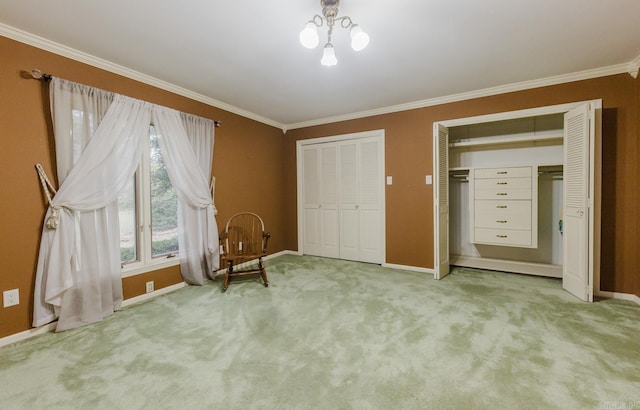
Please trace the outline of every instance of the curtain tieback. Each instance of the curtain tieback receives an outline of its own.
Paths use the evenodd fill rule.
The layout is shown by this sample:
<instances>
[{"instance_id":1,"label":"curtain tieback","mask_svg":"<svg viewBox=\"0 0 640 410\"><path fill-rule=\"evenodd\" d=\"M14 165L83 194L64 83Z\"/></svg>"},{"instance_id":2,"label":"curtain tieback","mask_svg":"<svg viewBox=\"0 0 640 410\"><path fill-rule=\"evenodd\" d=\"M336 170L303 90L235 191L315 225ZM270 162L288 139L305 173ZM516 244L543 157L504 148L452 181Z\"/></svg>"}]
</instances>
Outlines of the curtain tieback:
<instances>
[{"instance_id":1,"label":"curtain tieback","mask_svg":"<svg viewBox=\"0 0 640 410\"><path fill-rule=\"evenodd\" d=\"M58 212L60 208L60 207L56 206L51 208L52 209L51 214L47 220L46 224L47 228L54 230L58 228L59 222L59 216Z\"/></svg>"},{"instance_id":2,"label":"curtain tieback","mask_svg":"<svg viewBox=\"0 0 640 410\"><path fill-rule=\"evenodd\" d=\"M57 192L40 163L37 163L35 166L44 192L47 198L49 205L52 209L51 214L47 220L46 224L47 228L52 229L57 229L59 222L59 216L58 212L60 208L59 206L52 206L52 196L51 194L55 195Z\"/></svg>"}]
</instances>

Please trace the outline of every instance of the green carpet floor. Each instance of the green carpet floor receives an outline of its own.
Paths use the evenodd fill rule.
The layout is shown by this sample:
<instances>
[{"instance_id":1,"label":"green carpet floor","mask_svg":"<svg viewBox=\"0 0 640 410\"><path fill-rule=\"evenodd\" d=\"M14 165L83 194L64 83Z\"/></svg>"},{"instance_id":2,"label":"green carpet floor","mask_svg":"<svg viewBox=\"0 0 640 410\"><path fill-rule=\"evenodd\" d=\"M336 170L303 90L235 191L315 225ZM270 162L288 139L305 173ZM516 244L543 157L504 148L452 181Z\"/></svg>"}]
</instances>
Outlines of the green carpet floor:
<instances>
[{"instance_id":1,"label":"green carpet floor","mask_svg":"<svg viewBox=\"0 0 640 410\"><path fill-rule=\"evenodd\" d=\"M234 283L223 295L218 281L202 287L188 287L121 311L98 324L57 334L47 334L0 349L0 409L632 409L640 409L640 307L632 303L610 300L584 304L562 290L559 280L457 268L446 278L437 282L428 274L387 269L374 265L328 259L286 255L266 262L271 285L266 289L257 281Z\"/></svg>"}]
</instances>

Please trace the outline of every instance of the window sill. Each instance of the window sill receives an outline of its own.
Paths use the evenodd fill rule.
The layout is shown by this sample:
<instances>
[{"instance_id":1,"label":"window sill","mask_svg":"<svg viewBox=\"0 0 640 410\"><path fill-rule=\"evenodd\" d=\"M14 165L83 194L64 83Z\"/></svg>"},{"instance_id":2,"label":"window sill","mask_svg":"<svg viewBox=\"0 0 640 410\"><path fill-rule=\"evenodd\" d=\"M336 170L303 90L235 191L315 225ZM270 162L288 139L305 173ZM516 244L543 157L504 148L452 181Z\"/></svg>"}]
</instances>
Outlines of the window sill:
<instances>
[{"instance_id":1,"label":"window sill","mask_svg":"<svg viewBox=\"0 0 640 410\"><path fill-rule=\"evenodd\" d=\"M177 256L172 258L165 258L143 265L141 263L131 264L128 265L123 268L121 277L124 278L134 276L145 273L169 267L176 266L180 264L180 260Z\"/></svg>"}]
</instances>

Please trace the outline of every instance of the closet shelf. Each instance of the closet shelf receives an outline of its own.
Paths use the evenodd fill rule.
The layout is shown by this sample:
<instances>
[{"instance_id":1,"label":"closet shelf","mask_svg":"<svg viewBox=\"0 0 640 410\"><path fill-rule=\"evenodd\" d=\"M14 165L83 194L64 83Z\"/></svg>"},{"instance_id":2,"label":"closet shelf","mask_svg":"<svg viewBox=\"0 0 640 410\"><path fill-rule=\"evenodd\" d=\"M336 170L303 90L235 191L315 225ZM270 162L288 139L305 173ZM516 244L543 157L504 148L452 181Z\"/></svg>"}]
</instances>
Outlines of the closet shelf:
<instances>
[{"instance_id":1,"label":"closet shelf","mask_svg":"<svg viewBox=\"0 0 640 410\"><path fill-rule=\"evenodd\" d=\"M458 147L467 147L487 145L509 144L513 144L527 142L537 142L558 140L562 141L564 137L562 133L552 133L554 134L531 135L518 135L498 136L482 137L456 140L449 143L449 147L455 148Z\"/></svg>"}]
</instances>

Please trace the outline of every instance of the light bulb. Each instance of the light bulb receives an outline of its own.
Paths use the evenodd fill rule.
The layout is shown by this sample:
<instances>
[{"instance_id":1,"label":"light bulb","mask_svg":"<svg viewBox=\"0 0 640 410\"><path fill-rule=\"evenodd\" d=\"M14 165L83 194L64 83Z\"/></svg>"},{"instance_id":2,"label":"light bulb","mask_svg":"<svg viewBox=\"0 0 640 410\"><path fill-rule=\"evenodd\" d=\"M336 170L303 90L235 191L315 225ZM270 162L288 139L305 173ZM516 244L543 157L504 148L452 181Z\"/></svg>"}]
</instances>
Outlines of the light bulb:
<instances>
[{"instance_id":1,"label":"light bulb","mask_svg":"<svg viewBox=\"0 0 640 410\"><path fill-rule=\"evenodd\" d=\"M337 64L337 60L333 46L330 44L328 44L324 47L323 54L321 61L321 64L325 66L333 66Z\"/></svg>"},{"instance_id":2,"label":"light bulb","mask_svg":"<svg viewBox=\"0 0 640 410\"><path fill-rule=\"evenodd\" d=\"M318 30L317 26L311 21L306 24L304 29L300 33L299 37L301 44L305 47L310 49L314 48L318 45L319 41Z\"/></svg>"},{"instance_id":3,"label":"light bulb","mask_svg":"<svg viewBox=\"0 0 640 410\"><path fill-rule=\"evenodd\" d=\"M361 27L357 25L353 25L350 30L351 42L351 46L355 51L359 51L363 49L368 45L369 41L369 36L363 31Z\"/></svg>"}]
</instances>

